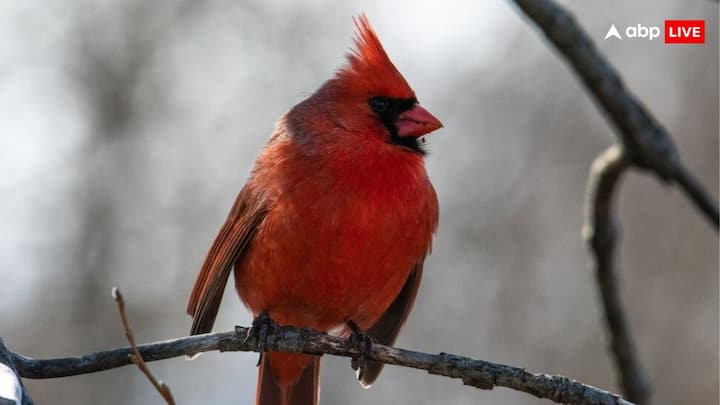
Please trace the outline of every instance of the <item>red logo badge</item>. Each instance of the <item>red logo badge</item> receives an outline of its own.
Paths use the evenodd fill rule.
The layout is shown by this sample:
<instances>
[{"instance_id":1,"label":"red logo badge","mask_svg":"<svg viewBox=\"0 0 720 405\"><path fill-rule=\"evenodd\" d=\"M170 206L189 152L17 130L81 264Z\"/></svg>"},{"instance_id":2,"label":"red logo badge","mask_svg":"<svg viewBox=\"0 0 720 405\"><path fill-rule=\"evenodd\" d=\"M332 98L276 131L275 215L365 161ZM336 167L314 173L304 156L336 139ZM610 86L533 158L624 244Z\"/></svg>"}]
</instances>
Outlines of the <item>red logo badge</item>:
<instances>
[{"instance_id":1,"label":"red logo badge","mask_svg":"<svg viewBox=\"0 0 720 405\"><path fill-rule=\"evenodd\" d=\"M705 44L705 20L665 20L665 44Z\"/></svg>"}]
</instances>

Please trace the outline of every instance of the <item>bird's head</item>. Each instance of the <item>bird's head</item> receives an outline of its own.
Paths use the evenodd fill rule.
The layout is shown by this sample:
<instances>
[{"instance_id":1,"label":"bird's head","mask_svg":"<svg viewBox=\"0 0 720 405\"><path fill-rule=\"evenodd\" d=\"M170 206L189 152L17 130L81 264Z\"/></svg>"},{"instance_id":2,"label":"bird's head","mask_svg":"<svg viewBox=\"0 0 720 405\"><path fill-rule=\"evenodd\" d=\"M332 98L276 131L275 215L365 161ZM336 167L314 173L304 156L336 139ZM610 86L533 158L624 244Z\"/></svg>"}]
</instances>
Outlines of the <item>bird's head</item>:
<instances>
[{"instance_id":1,"label":"bird's head","mask_svg":"<svg viewBox=\"0 0 720 405\"><path fill-rule=\"evenodd\" d=\"M418 138L442 127L442 123L427 110L420 106L414 92L405 79L390 60L376 34L365 16L354 19L357 30L354 49L347 56L347 64L339 70L333 78L325 83L313 97L319 98L327 108L332 120L346 130L357 133L361 132L415 153L423 154Z\"/></svg>"}]
</instances>

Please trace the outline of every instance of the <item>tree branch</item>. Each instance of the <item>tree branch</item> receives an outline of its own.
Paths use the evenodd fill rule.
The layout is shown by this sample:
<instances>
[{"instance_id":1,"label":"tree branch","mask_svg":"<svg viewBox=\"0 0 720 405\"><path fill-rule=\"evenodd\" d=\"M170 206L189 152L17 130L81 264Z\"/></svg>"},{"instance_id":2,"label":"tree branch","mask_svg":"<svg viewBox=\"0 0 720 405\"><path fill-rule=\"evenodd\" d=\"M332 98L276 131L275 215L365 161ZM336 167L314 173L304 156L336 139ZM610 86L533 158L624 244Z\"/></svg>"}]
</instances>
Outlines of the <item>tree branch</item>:
<instances>
[{"instance_id":1,"label":"tree branch","mask_svg":"<svg viewBox=\"0 0 720 405\"><path fill-rule=\"evenodd\" d=\"M593 42L576 22L571 14L551 0L514 0L520 9L541 28L547 38L565 58L591 94L601 110L615 128L629 161L636 167L651 171L663 180L678 183L686 195L714 226L717 232L720 222L717 203L700 185L699 181L683 167L673 141L667 132L644 106L624 85L619 75L606 59L596 49Z\"/></svg>"},{"instance_id":2,"label":"tree branch","mask_svg":"<svg viewBox=\"0 0 720 405\"><path fill-rule=\"evenodd\" d=\"M530 373L521 368L472 359L451 354L441 353L436 355L406 350L373 343L368 354L369 359L389 364L425 370L432 374L461 379L464 384L483 389L491 389L496 386L507 387L556 402L569 404L628 405L633 404L617 395L562 376ZM21 376L28 378L55 378L96 372L132 364L130 348L121 348L74 357L37 360L13 353L13 359ZM257 338L248 335L248 328L236 327L235 331L185 337L137 346L145 361L153 361L210 351L257 351ZM347 340L304 328L276 327L268 331L266 349L272 351L303 353L318 355L329 354L347 357L359 357L358 348Z\"/></svg>"},{"instance_id":3,"label":"tree branch","mask_svg":"<svg viewBox=\"0 0 720 405\"><path fill-rule=\"evenodd\" d=\"M593 42L576 22L571 14L551 0L514 0L520 9L541 28L547 38L565 58L587 89L604 115L615 129L622 146L612 146L598 157L593 164L588 182L585 223L583 233L595 256L597 280L610 336L610 344L620 378L623 392L629 399L640 404L648 403L649 384L637 357L618 289L613 262L614 246L617 232L612 213L612 199L617 182L628 166L650 171L662 180L677 183L685 194L714 226L716 232L720 223L717 204L682 164L673 141L667 132L635 96L626 88L617 72L595 47Z\"/></svg>"},{"instance_id":4,"label":"tree branch","mask_svg":"<svg viewBox=\"0 0 720 405\"><path fill-rule=\"evenodd\" d=\"M624 311L614 268L614 253L618 230L613 213L613 199L619 180L629 165L622 148L618 145L613 145L597 157L593 163L589 177L585 208L585 223L583 229L583 235L595 257L596 277L602 299L607 327L610 333L610 345L620 377L622 390L628 399L638 404L647 404L650 390L648 380L638 359L629 328L629 323Z\"/></svg>"}]
</instances>

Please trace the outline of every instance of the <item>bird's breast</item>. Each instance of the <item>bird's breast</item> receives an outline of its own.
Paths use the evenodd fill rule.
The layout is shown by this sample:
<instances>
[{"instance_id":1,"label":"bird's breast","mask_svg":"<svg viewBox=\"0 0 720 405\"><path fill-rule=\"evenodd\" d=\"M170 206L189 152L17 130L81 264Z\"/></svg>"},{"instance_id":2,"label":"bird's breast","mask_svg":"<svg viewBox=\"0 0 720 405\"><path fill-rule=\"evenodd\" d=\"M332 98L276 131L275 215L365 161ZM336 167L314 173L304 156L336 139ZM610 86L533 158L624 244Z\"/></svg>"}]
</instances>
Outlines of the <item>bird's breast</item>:
<instances>
[{"instance_id":1,"label":"bird's breast","mask_svg":"<svg viewBox=\"0 0 720 405\"><path fill-rule=\"evenodd\" d=\"M236 265L236 285L243 301L255 314L266 309L277 322L329 330L351 319L365 329L373 324L395 298L413 267L428 252L438 216L437 199L423 167L409 166L392 171L376 166L377 171L349 175L328 170L303 174L298 167L286 174L288 182L279 193L247 252Z\"/></svg>"}]
</instances>

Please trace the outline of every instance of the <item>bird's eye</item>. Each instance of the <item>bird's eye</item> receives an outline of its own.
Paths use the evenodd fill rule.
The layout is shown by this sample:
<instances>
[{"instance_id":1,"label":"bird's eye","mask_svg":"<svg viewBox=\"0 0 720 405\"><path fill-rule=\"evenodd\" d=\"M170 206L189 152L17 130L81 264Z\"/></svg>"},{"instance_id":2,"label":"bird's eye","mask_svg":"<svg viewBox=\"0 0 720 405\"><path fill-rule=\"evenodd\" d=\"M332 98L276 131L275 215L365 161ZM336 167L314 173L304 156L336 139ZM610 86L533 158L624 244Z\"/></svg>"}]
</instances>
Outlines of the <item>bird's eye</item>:
<instances>
[{"instance_id":1,"label":"bird's eye","mask_svg":"<svg viewBox=\"0 0 720 405\"><path fill-rule=\"evenodd\" d=\"M373 97L369 99L369 104L372 110L377 113L383 113L387 111L389 107L390 103L389 99L385 97Z\"/></svg>"}]
</instances>

